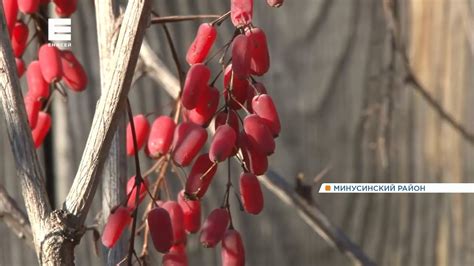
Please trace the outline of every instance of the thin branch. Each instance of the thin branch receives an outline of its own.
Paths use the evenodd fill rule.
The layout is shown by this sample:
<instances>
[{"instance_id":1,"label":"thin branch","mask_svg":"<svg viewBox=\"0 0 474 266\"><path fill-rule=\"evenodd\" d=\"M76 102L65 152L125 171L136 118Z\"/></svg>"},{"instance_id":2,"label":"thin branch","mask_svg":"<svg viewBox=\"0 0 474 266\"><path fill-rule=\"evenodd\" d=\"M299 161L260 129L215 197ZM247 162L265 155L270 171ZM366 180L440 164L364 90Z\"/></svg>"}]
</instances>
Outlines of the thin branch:
<instances>
[{"instance_id":1,"label":"thin branch","mask_svg":"<svg viewBox=\"0 0 474 266\"><path fill-rule=\"evenodd\" d=\"M4 221L5 223L13 232L18 238L23 239L28 246L34 249L32 232L31 231L31 227L29 223L26 215L18 206L14 199L10 197L4 187L0 185L0 219Z\"/></svg>"},{"instance_id":2,"label":"thin branch","mask_svg":"<svg viewBox=\"0 0 474 266\"><path fill-rule=\"evenodd\" d=\"M21 179L21 188L33 234L37 254L40 254L40 244L45 237L44 222L51 212L51 206L47 196L40 164L34 147L30 128L28 124L21 88L16 71L16 67L8 34L4 17L3 5L0 5L0 95L0 100L2 104L2 110L4 114L9 139L15 160L18 177Z\"/></svg>"},{"instance_id":3,"label":"thin branch","mask_svg":"<svg viewBox=\"0 0 474 266\"><path fill-rule=\"evenodd\" d=\"M472 145L474 145L474 132L469 131L461 122L457 120L430 94L428 89L423 85L417 77L414 70L411 66L406 47L402 40L400 31L394 11L394 0L383 0L384 13L388 29L395 42L395 48L402 60L404 67L407 72L407 76L405 81L412 85L411 88L415 89L422 97L438 114L445 121L452 127L467 141Z\"/></svg>"},{"instance_id":4,"label":"thin branch","mask_svg":"<svg viewBox=\"0 0 474 266\"><path fill-rule=\"evenodd\" d=\"M300 196L296 192L292 186L288 184L286 180L271 170L269 170L267 175L260 176L263 185L269 189L273 193L281 200L297 209L300 215L307 224L324 239L329 243L335 245L339 250L358 263L364 265L374 265L374 263L364 254L362 250L347 237L342 231L332 224L326 216L315 206L310 205ZM179 82L164 65L160 59L145 47L149 46L144 40L142 51L140 55L140 59L145 65L151 78L161 85L172 97L176 98L179 93ZM208 129L212 131L213 127Z\"/></svg>"},{"instance_id":5,"label":"thin branch","mask_svg":"<svg viewBox=\"0 0 474 266\"><path fill-rule=\"evenodd\" d=\"M177 50L169 30L166 24L162 24L162 27L165 33L166 38L168 43L168 45L171 51L173 60L174 60L177 70L178 74L178 78L180 85L181 88L183 88L184 76L183 77L184 71L180 63ZM155 12L152 13L159 18L159 14Z\"/></svg>"},{"instance_id":6,"label":"thin branch","mask_svg":"<svg viewBox=\"0 0 474 266\"><path fill-rule=\"evenodd\" d=\"M151 20L151 24L160 24L174 22L179 22L196 20L203 19L216 19L222 16L218 15L182 15L180 16L171 16L157 17L153 17Z\"/></svg>"},{"instance_id":7,"label":"thin branch","mask_svg":"<svg viewBox=\"0 0 474 266\"><path fill-rule=\"evenodd\" d=\"M98 102L93 120L91 129L81 161L75 178L71 188L66 198L64 205L64 209L76 217L78 225L82 225L86 217L94 196L99 180L98 176L108 153L112 139L114 134L120 117L125 107L125 102L129 91L144 35L149 19L149 12L151 8L151 0L143 0L141 1L130 1L125 12L121 28L117 38L117 42L112 62L110 62L110 72L107 78L107 87Z\"/></svg>"},{"instance_id":8,"label":"thin branch","mask_svg":"<svg viewBox=\"0 0 474 266\"><path fill-rule=\"evenodd\" d=\"M293 208L296 208L303 220L327 242L336 247L343 253L355 262L362 265L376 265L357 245L353 243L343 231L331 223L328 217L317 207L308 203L306 199L297 194L293 187L282 177L270 169L267 171L266 175L258 176L263 185L285 203Z\"/></svg>"}]
</instances>

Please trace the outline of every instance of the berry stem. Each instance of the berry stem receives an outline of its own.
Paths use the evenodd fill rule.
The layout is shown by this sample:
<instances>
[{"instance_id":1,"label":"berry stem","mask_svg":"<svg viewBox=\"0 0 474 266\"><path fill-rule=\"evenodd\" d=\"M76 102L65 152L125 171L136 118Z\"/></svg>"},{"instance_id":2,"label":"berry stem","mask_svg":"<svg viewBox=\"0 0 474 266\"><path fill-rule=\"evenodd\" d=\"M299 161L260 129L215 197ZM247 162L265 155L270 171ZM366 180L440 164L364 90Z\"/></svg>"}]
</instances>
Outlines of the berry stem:
<instances>
[{"instance_id":1,"label":"berry stem","mask_svg":"<svg viewBox=\"0 0 474 266\"><path fill-rule=\"evenodd\" d=\"M201 15L180 15L172 16L156 17L152 17L151 20L151 24L160 24L174 22L179 22L196 20L203 19L218 19L222 17L221 15L216 15L205 14Z\"/></svg>"},{"instance_id":2,"label":"berry stem","mask_svg":"<svg viewBox=\"0 0 474 266\"><path fill-rule=\"evenodd\" d=\"M134 156L135 162L136 173L135 180L135 186L137 192L135 196L135 203L136 205L132 216L133 220L132 225L130 242L128 254L127 259L127 265L132 266L132 255L135 254L134 247L135 235L137 220L138 209L139 199L139 195L138 191L140 191L141 182L143 182L141 175L139 159L138 154L138 147L136 135L135 127L133 119L133 115L130 103L127 97L127 111L129 120L131 127L132 135L134 150L137 151Z\"/></svg>"},{"instance_id":3,"label":"berry stem","mask_svg":"<svg viewBox=\"0 0 474 266\"><path fill-rule=\"evenodd\" d=\"M230 16L231 12L232 11L229 11L227 12L215 20L211 22L212 27L213 26L215 25L220 26L223 21L224 21Z\"/></svg>"}]
</instances>

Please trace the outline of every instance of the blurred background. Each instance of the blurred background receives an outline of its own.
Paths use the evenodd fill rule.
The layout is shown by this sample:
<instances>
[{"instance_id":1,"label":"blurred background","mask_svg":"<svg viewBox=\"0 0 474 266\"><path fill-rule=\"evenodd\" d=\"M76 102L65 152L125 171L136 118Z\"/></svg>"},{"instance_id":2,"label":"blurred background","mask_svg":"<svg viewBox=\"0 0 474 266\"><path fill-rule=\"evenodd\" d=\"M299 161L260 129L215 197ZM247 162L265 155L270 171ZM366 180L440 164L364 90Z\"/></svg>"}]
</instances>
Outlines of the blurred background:
<instances>
[{"instance_id":1,"label":"blurred background","mask_svg":"<svg viewBox=\"0 0 474 266\"><path fill-rule=\"evenodd\" d=\"M392 19L388 19L384 0L287 0L281 8L269 8L264 0L255 0L254 25L263 28L267 35L271 59L271 70L261 79L277 104L282 124L282 132L277 141L277 151L270 159L270 167L294 185L296 176L302 174L307 185L324 169L329 169L321 181L329 182L474 182L474 0L412 0L394 1ZM463 194L318 194L316 186L312 195L317 206L373 260L380 265L474 265L474 196ZM83 0L72 18L72 49L87 70L90 82L86 91L80 94L70 93L66 102L56 97L52 108L53 126L46 143L38 152L44 163L48 187L56 207L60 207L75 175L88 134L100 88L97 40L93 1ZM259 216L253 216L238 212L237 206L233 216L236 227L242 234L246 250L247 265L350 265L352 261L323 239L302 220L296 209L285 204L265 188L265 209ZM171 99L161 87L148 77L143 77L132 88L130 98L134 113L169 112ZM154 9L162 15L223 14L229 10L229 1L176 0L172 1L153 1ZM0 222L0 265L30 265L38 263L33 252ZM0 125L0 183L23 205L3 118ZM182 62L185 66L185 54L201 21L168 24ZM220 265L220 249L202 249L196 236L189 236L188 252L191 265ZM151 26L146 32L146 40L172 72L177 72L161 26ZM77 265L103 265L106 254L103 249L95 255L92 234L86 234L76 250ZM205 215L220 204L224 192L225 174L217 175L203 202ZM233 32L232 24L227 20L219 29L217 48L227 42ZM102 196L99 188L87 223L93 224L102 207ZM142 156L143 170L152 162ZM129 159L129 175L134 174L134 166ZM179 191L179 182L171 185L174 192ZM30 52L25 58L28 62L35 55ZM453 121L463 128L452 127ZM391 27L396 29L395 39Z\"/></svg>"}]
</instances>

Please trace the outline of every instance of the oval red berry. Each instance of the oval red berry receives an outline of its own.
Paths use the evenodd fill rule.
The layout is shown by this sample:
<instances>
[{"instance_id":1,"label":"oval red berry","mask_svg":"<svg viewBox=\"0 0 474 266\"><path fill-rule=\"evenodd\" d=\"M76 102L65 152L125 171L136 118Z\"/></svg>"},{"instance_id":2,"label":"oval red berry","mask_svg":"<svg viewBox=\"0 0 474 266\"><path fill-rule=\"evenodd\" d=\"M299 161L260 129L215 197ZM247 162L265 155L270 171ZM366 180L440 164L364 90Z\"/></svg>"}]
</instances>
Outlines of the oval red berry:
<instances>
[{"instance_id":1,"label":"oval red berry","mask_svg":"<svg viewBox=\"0 0 474 266\"><path fill-rule=\"evenodd\" d=\"M264 154L269 155L273 153L275 149L275 143L271 132L263 120L258 116L253 114L247 116L244 120L244 130L248 137L249 143L251 147L260 152Z\"/></svg>"},{"instance_id":2,"label":"oval red berry","mask_svg":"<svg viewBox=\"0 0 474 266\"><path fill-rule=\"evenodd\" d=\"M184 225L186 232L191 233L196 233L200 229L201 221L201 205L199 200L190 200L185 197L184 190L182 190L178 195L178 203L181 207L183 211L184 219Z\"/></svg>"},{"instance_id":3,"label":"oval red berry","mask_svg":"<svg viewBox=\"0 0 474 266\"><path fill-rule=\"evenodd\" d=\"M54 46L50 46L49 44L43 44L40 48L38 54L39 62L44 80L50 84L60 80L62 78L63 74L62 66L60 56L61 52L58 48Z\"/></svg>"},{"instance_id":4,"label":"oval red berry","mask_svg":"<svg viewBox=\"0 0 474 266\"><path fill-rule=\"evenodd\" d=\"M185 189L185 193L188 198L195 200L203 197L207 190L217 170L217 164L211 162L207 153L206 153L199 156L196 160L192 167L186 182Z\"/></svg>"},{"instance_id":5,"label":"oval red berry","mask_svg":"<svg viewBox=\"0 0 474 266\"><path fill-rule=\"evenodd\" d=\"M77 4L78 0L53 0L53 1L56 5L56 6L55 10L59 17L68 17L72 15L76 10L77 8Z\"/></svg>"},{"instance_id":6,"label":"oval red berry","mask_svg":"<svg viewBox=\"0 0 474 266\"><path fill-rule=\"evenodd\" d=\"M32 98L28 93L24 98L25 106L27 114L29 124L31 129L33 129L37 126L38 117L41 107L41 102L36 99Z\"/></svg>"},{"instance_id":7,"label":"oval red berry","mask_svg":"<svg viewBox=\"0 0 474 266\"><path fill-rule=\"evenodd\" d=\"M245 266L245 252L242 240L240 234L236 230L230 229L225 232L222 242L221 257L223 266Z\"/></svg>"},{"instance_id":8,"label":"oval red berry","mask_svg":"<svg viewBox=\"0 0 474 266\"><path fill-rule=\"evenodd\" d=\"M160 207L156 207L149 211L147 218L147 222L149 229L150 235L153 243L156 250L162 253L168 252L172 245L173 239L173 233L171 219L169 213L165 209Z\"/></svg>"},{"instance_id":9,"label":"oval red berry","mask_svg":"<svg viewBox=\"0 0 474 266\"><path fill-rule=\"evenodd\" d=\"M260 184L257 178L254 174L250 173L241 173L239 182L240 186L241 200L245 211L251 214L258 214L262 211L264 203L263 199L263 195L261 189Z\"/></svg>"},{"instance_id":10,"label":"oval red berry","mask_svg":"<svg viewBox=\"0 0 474 266\"><path fill-rule=\"evenodd\" d=\"M267 72L268 72L270 65L270 60L267 43L266 36L263 30L259 28L254 28L247 30L245 34L248 36L249 42L249 50L251 58L250 61L250 72L254 75L261 76Z\"/></svg>"},{"instance_id":11,"label":"oval red berry","mask_svg":"<svg viewBox=\"0 0 474 266\"><path fill-rule=\"evenodd\" d=\"M3 0L3 5L5 17L9 34L10 38L12 35L13 30L16 20L17 20L18 10L18 4L17 0Z\"/></svg>"},{"instance_id":12,"label":"oval red berry","mask_svg":"<svg viewBox=\"0 0 474 266\"><path fill-rule=\"evenodd\" d=\"M219 208L212 211L204 222L200 236L200 240L201 244L205 247L214 247L223 239L224 235L229 223L229 216L227 210L222 208Z\"/></svg>"},{"instance_id":13,"label":"oval red berry","mask_svg":"<svg viewBox=\"0 0 474 266\"><path fill-rule=\"evenodd\" d=\"M137 146L137 151L141 149L147 140L150 129L148 121L144 115L140 114L133 117L133 119L135 130ZM126 135L126 141L127 155L132 156L137 152L135 149L134 144L132 130L130 122L127 126Z\"/></svg>"},{"instance_id":14,"label":"oval red berry","mask_svg":"<svg viewBox=\"0 0 474 266\"><path fill-rule=\"evenodd\" d=\"M127 206L130 210L134 210L142 201L146 195L147 194L148 180L145 176L143 179L143 182L141 182L139 192L138 198L139 200L137 204L136 197L137 199L136 191L137 193L137 188L135 184L136 180L135 181L136 176L132 176L128 181L127 183L126 190L126 195L129 196L127 204Z\"/></svg>"},{"instance_id":15,"label":"oval red berry","mask_svg":"<svg viewBox=\"0 0 474 266\"><path fill-rule=\"evenodd\" d=\"M250 43L246 35L239 35L235 37L232 43L232 68L236 76L242 79L246 79L250 72L250 61L251 57L250 50Z\"/></svg>"},{"instance_id":16,"label":"oval red berry","mask_svg":"<svg viewBox=\"0 0 474 266\"><path fill-rule=\"evenodd\" d=\"M234 26L239 27L246 25L247 25L252 22L253 12L253 0L231 0L231 19Z\"/></svg>"},{"instance_id":17,"label":"oval red berry","mask_svg":"<svg viewBox=\"0 0 474 266\"><path fill-rule=\"evenodd\" d=\"M61 52L61 61L63 72L63 79L66 85L72 90L77 92L82 91L86 88L88 81L87 73L85 71L82 65L71 51L65 50Z\"/></svg>"},{"instance_id":18,"label":"oval red berry","mask_svg":"<svg viewBox=\"0 0 474 266\"><path fill-rule=\"evenodd\" d=\"M185 122L180 124L176 127L174 136L173 141L173 159L177 164L181 166L185 166L189 165L204 145L207 139L207 134L206 130L198 125L191 122Z\"/></svg>"},{"instance_id":19,"label":"oval red berry","mask_svg":"<svg viewBox=\"0 0 474 266\"><path fill-rule=\"evenodd\" d=\"M33 130L32 133L33 141L36 148L39 148L43 142L49 131L51 127L51 119L50 115L42 111L38 113L38 116L36 126Z\"/></svg>"},{"instance_id":20,"label":"oval red berry","mask_svg":"<svg viewBox=\"0 0 474 266\"><path fill-rule=\"evenodd\" d=\"M34 61L30 63L27 69L26 74L28 89L28 93L32 97L36 99L47 99L49 96L50 90L49 92L49 87L48 83L44 79L41 70L40 65L38 61Z\"/></svg>"},{"instance_id":21,"label":"oval red berry","mask_svg":"<svg viewBox=\"0 0 474 266\"><path fill-rule=\"evenodd\" d=\"M218 127L212 140L209 153L209 157L211 161L216 162L221 162L225 160L231 156L234 150L236 144L237 136L234 129L228 125L223 125Z\"/></svg>"},{"instance_id":22,"label":"oval red berry","mask_svg":"<svg viewBox=\"0 0 474 266\"><path fill-rule=\"evenodd\" d=\"M199 95L207 88L207 84L209 80L210 76L210 70L206 65L202 64L196 64L192 65L187 74L185 82L183 89L181 101L184 107L189 110L195 108L198 102Z\"/></svg>"},{"instance_id":23,"label":"oval red berry","mask_svg":"<svg viewBox=\"0 0 474 266\"><path fill-rule=\"evenodd\" d=\"M184 216L183 211L178 203L174 201L168 201L164 203L163 203L161 207L168 211L171 221L172 225L173 237L173 245L179 244L185 242L186 236L184 224Z\"/></svg>"},{"instance_id":24,"label":"oval red berry","mask_svg":"<svg viewBox=\"0 0 474 266\"><path fill-rule=\"evenodd\" d=\"M168 116L161 116L156 118L151 127L150 133L148 138L147 149L148 147L149 157L156 158L160 155L167 154L171 146L173 139L174 132L176 125L172 118Z\"/></svg>"},{"instance_id":25,"label":"oval red berry","mask_svg":"<svg viewBox=\"0 0 474 266\"><path fill-rule=\"evenodd\" d=\"M241 149L243 156L244 162L248 170L256 175L262 175L267 171L268 167L268 160L266 155L252 148L249 143L248 138L244 131L240 133L239 140L239 145Z\"/></svg>"},{"instance_id":26,"label":"oval red berry","mask_svg":"<svg viewBox=\"0 0 474 266\"><path fill-rule=\"evenodd\" d=\"M226 67L224 75L224 97L228 103L229 107L235 110L241 109L246 100L248 96L249 86L249 82L245 79L240 79L237 75L233 75L232 64L231 64ZM230 83L232 79L232 84ZM231 91L231 94L228 92Z\"/></svg>"},{"instance_id":27,"label":"oval red berry","mask_svg":"<svg viewBox=\"0 0 474 266\"><path fill-rule=\"evenodd\" d=\"M219 91L213 87L209 87L204 90L201 94L199 98L198 102L195 108L187 112L187 116L190 121L203 127L207 127L211 121L218 107L220 96Z\"/></svg>"},{"instance_id":28,"label":"oval red berry","mask_svg":"<svg viewBox=\"0 0 474 266\"><path fill-rule=\"evenodd\" d=\"M15 57L21 57L25 51L28 39L29 31L28 27L21 21L17 21L13 29L11 41L12 47Z\"/></svg>"},{"instance_id":29,"label":"oval red berry","mask_svg":"<svg viewBox=\"0 0 474 266\"><path fill-rule=\"evenodd\" d=\"M255 114L257 114L264 122L273 134L273 137L277 137L279 135L281 128L279 116L273 101L269 95L265 94L261 94L254 97L252 101L252 108Z\"/></svg>"},{"instance_id":30,"label":"oval red berry","mask_svg":"<svg viewBox=\"0 0 474 266\"><path fill-rule=\"evenodd\" d=\"M104 246L108 248L112 248L116 243L122 234L124 230L131 221L131 217L126 207L118 207L113 213L109 215L107 222L105 225L101 239Z\"/></svg>"},{"instance_id":31,"label":"oval red berry","mask_svg":"<svg viewBox=\"0 0 474 266\"><path fill-rule=\"evenodd\" d=\"M203 23L199 27L195 38L193 42L190 46L187 52L186 58L187 62L191 65L203 62L207 56L213 45L217 36L217 32L215 28L209 23Z\"/></svg>"},{"instance_id":32,"label":"oval red berry","mask_svg":"<svg viewBox=\"0 0 474 266\"><path fill-rule=\"evenodd\" d=\"M39 0L19 0L18 3L18 7L20 11L26 14L32 14L38 11L39 4Z\"/></svg>"},{"instance_id":33,"label":"oval red berry","mask_svg":"<svg viewBox=\"0 0 474 266\"><path fill-rule=\"evenodd\" d=\"M248 111L253 114L252 101L254 97L254 96L262 94L267 94L267 91L265 87L262 83L259 82L255 82L249 86L247 102L246 106Z\"/></svg>"}]
</instances>

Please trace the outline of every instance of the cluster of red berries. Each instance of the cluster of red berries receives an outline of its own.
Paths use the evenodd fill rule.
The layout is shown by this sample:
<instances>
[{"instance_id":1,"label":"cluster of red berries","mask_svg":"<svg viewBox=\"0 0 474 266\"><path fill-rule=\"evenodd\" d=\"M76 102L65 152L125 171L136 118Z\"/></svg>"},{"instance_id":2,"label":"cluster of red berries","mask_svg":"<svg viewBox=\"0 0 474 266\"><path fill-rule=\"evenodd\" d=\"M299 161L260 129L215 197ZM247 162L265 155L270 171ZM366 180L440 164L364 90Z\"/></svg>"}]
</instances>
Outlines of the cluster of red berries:
<instances>
[{"instance_id":1,"label":"cluster of red berries","mask_svg":"<svg viewBox=\"0 0 474 266\"><path fill-rule=\"evenodd\" d=\"M38 12L40 5L47 5L51 2L48 0L3 0L6 20L12 47L16 62L18 76L21 78L26 70L26 75L28 90L24 98L25 105L35 147L38 148L43 142L51 126L51 118L43 104L51 97L50 88L57 88L58 83L62 81L73 91L81 91L85 89L87 84L87 76L85 71L80 63L71 51L67 50L60 50L56 47L48 44L42 44L38 50L38 59L30 62L26 68L22 57L28 45L29 30L28 25L21 20ZM70 1L66 0L54 0L56 8L56 13L60 16L69 16L76 10L77 0Z\"/></svg>"},{"instance_id":2,"label":"cluster of red berries","mask_svg":"<svg viewBox=\"0 0 474 266\"><path fill-rule=\"evenodd\" d=\"M126 148L128 156L136 156L139 150L144 149L146 156L159 161L167 155L177 167L192 166L184 184L184 189L178 193L176 201L152 201L153 207L146 214L146 222L155 249L163 254L163 265L188 265L185 249L186 233L196 233L200 230L200 241L204 247L213 247L222 242L222 264L228 266L245 264L245 252L240 233L233 228L229 205L230 175L223 206L212 210L201 226L201 208L200 201L204 196L218 168L220 162L236 157L241 163L243 171L239 177L240 199L241 205L246 212L252 214L259 214L263 208L263 196L257 175L263 175L268 167L268 157L276 151L274 139L280 134L280 120L272 98L262 83L258 82L255 78L263 75L269 70L270 62L265 32L252 24L253 8L253 0L231 0L231 8L230 17L236 29L231 41L219 51L224 59L229 49L231 54L227 64L221 59L222 69L213 81L206 61L217 37L217 23L201 23L194 40L187 51L186 60L190 64L179 101L182 107L182 122L167 115L159 116L150 124L146 116L142 114L134 116L126 131ZM149 192L149 181L147 176L141 177L132 176L127 183L127 202L117 207L109 217L102 236L102 243L109 248L113 247L124 230L132 220L130 216ZM215 132L210 143L209 152L199 154L209 137L206 129L213 123ZM213 85L223 72L223 88L222 93ZM280 6L283 1L268 1L270 6ZM223 106L218 106L222 95Z\"/></svg>"}]
</instances>

